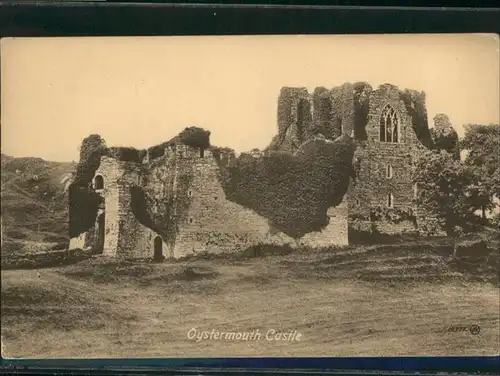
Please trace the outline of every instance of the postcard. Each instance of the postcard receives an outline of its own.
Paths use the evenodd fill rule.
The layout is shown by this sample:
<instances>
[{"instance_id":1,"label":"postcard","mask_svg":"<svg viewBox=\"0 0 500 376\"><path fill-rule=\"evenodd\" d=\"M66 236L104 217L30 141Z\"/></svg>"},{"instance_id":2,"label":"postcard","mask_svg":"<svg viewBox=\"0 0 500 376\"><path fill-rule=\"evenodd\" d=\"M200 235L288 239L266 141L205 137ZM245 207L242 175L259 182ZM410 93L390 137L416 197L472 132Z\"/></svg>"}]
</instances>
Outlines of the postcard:
<instances>
[{"instance_id":1,"label":"postcard","mask_svg":"<svg viewBox=\"0 0 500 376\"><path fill-rule=\"evenodd\" d=\"M499 355L500 146L499 37L487 34L411 34L405 35L345 35L9 38L1 39L1 334L3 358L105 358L473 356Z\"/></svg>"}]
</instances>

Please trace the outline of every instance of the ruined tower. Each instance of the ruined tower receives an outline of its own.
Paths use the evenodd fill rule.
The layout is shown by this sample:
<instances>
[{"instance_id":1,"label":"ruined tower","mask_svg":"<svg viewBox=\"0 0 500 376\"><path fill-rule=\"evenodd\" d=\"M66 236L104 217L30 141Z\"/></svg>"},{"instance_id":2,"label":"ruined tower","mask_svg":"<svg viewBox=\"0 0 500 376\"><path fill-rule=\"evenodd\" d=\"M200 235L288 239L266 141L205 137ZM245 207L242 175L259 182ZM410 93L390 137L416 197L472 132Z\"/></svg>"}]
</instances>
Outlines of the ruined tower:
<instances>
[{"instance_id":1,"label":"ruined tower","mask_svg":"<svg viewBox=\"0 0 500 376\"><path fill-rule=\"evenodd\" d=\"M387 84L379 86L375 91L366 83L346 84L330 89L323 87L316 88L312 94L307 94L303 88L287 88L281 92L278 102L278 121L280 134L274 138L280 141L270 144L273 149L295 151L298 145L317 133L333 140L344 133L356 139L358 145L353 162L356 177L352 179L346 199L348 204L350 227L362 231L377 231L383 233L396 233L416 231L418 226L415 216L414 200L417 188L412 184L412 169L417 158L425 147L419 138L414 127L414 108L409 109L404 99L404 92L394 85ZM289 105L301 101L310 103L307 115L299 114L297 105ZM309 119L302 128L295 126L299 118ZM286 111L280 110L286 104Z\"/></svg>"}]
</instances>

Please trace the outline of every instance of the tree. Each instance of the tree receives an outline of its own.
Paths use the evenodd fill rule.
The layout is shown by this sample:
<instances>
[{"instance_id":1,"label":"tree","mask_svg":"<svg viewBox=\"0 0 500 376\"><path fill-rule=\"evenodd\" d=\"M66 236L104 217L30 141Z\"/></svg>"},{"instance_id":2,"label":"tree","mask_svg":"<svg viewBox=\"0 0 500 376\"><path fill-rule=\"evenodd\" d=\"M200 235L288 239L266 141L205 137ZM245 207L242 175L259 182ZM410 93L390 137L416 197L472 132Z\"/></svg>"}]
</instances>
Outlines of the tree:
<instances>
[{"instance_id":1,"label":"tree","mask_svg":"<svg viewBox=\"0 0 500 376\"><path fill-rule=\"evenodd\" d=\"M465 126L465 136L460 143L461 148L467 151L467 155L464 163L472 168L476 176L477 184L476 188L478 199L477 204L482 211L485 218L485 211L494 208L494 198L500 198L500 125L484 125L470 124Z\"/></svg>"},{"instance_id":2,"label":"tree","mask_svg":"<svg viewBox=\"0 0 500 376\"><path fill-rule=\"evenodd\" d=\"M437 219L437 226L441 227L453 241L453 256L456 257L457 245L457 237L472 230L475 223L474 207L475 193L471 188L475 186L476 176L470 167L455 159L453 155L443 150L428 151L418 160L414 176L414 181L418 186L417 205Z\"/></svg>"}]
</instances>

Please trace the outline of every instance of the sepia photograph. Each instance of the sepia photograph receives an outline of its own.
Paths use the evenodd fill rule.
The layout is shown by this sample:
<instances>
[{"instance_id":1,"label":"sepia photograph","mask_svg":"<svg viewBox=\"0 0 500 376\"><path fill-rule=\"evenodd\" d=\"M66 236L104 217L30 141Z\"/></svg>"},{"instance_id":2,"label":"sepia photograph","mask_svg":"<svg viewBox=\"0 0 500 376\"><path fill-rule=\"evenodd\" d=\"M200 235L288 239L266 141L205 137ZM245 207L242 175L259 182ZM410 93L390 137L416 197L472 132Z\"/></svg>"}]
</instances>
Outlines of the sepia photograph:
<instances>
[{"instance_id":1,"label":"sepia photograph","mask_svg":"<svg viewBox=\"0 0 500 376\"><path fill-rule=\"evenodd\" d=\"M500 44L498 34L382 34L378 35L318 35L6 38L1 39L1 352L4 359L113 358L481 356L499 355L500 329Z\"/></svg>"}]
</instances>

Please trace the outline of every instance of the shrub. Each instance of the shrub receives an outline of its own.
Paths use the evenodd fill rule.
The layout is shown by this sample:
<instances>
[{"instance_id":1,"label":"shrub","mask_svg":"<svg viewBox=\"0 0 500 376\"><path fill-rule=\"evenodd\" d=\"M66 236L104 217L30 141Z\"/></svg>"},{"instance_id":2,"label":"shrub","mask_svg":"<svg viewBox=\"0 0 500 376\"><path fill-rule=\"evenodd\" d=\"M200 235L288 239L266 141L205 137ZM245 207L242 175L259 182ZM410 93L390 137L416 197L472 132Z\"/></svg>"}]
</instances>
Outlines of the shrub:
<instances>
[{"instance_id":1,"label":"shrub","mask_svg":"<svg viewBox=\"0 0 500 376\"><path fill-rule=\"evenodd\" d=\"M173 145L174 142L175 141L171 140L154 146L149 148L147 151L149 155L150 160L156 159L162 157L164 154L166 148L172 145Z\"/></svg>"},{"instance_id":2,"label":"shrub","mask_svg":"<svg viewBox=\"0 0 500 376\"><path fill-rule=\"evenodd\" d=\"M109 147L108 150L108 155L118 160L126 162L131 162L140 163L144 157L140 151L132 147Z\"/></svg>"},{"instance_id":3,"label":"shrub","mask_svg":"<svg viewBox=\"0 0 500 376\"><path fill-rule=\"evenodd\" d=\"M340 204L347 190L352 172L352 160L354 152L354 141L346 135L334 142L316 139L304 143L296 153L280 152L270 152L262 158L247 157L242 154L234 164L228 167L220 166L220 177L222 185L228 199L253 210L268 219L272 227L296 239L310 232L322 230L328 223L327 209Z\"/></svg>"},{"instance_id":4,"label":"shrub","mask_svg":"<svg viewBox=\"0 0 500 376\"><path fill-rule=\"evenodd\" d=\"M179 140L184 144L188 146L205 149L210 146L210 132L198 127L188 127L183 130L179 135Z\"/></svg>"},{"instance_id":5,"label":"shrub","mask_svg":"<svg viewBox=\"0 0 500 376\"><path fill-rule=\"evenodd\" d=\"M373 222L383 220L393 223L397 224L406 221L410 221L415 225L417 224L417 220L416 216L411 208L390 208L378 206L372 209L370 213L370 220Z\"/></svg>"}]
</instances>

